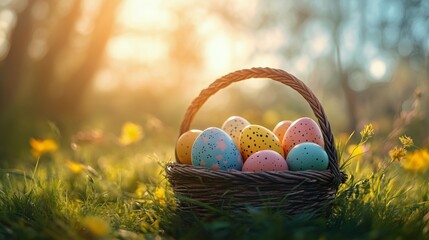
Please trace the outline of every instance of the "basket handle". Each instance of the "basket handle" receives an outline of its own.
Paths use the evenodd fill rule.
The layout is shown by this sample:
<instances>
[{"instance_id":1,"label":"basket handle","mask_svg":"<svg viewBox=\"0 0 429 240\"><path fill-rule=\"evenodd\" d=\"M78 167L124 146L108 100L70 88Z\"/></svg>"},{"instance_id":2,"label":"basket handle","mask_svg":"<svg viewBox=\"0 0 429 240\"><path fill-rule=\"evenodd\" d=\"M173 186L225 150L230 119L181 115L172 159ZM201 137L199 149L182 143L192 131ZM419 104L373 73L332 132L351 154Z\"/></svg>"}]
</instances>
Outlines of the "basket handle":
<instances>
[{"instance_id":1,"label":"basket handle","mask_svg":"<svg viewBox=\"0 0 429 240\"><path fill-rule=\"evenodd\" d=\"M299 93L308 103L312 109L319 123L325 143L325 149L329 157L329 168L333 174L336 182L341 182L342 177L338 165L338 157L332 132L328 119L320 102L310 89L300 80L288 72L279 69L267 68L252 68L235 71L219 78L212 83L207 88L202 90L197 98L194 99L186 112L180 128L180 135L189 130L192 121L196 113L209 97L224 88L235 82L237 82L251 78L269 78L273 80L284 84L290 87Z\"/></svg>"}]
</instances>

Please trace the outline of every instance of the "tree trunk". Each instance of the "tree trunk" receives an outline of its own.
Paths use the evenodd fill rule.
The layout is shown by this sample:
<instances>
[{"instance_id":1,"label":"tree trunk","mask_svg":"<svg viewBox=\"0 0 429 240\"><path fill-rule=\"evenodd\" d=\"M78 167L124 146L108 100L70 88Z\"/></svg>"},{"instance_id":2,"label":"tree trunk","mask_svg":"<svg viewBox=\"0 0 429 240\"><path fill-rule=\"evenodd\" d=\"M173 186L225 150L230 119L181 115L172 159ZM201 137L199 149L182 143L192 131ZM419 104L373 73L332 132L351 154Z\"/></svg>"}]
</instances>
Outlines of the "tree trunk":
<instances>
[{"instance_id":1,"label":"tree trunk","mask_svg":"<svg viewBox=\"0 0 429 240\"><path fill-rule=\"evenodd\" d=\"M77 71L75 71L65 83L63 89L64 89L63 93L55 103L56 105L54 109L57 116L61 118L64 117L68 119L79 117L81 108L86 94L91 85L92 79L98 68L98 66L103 57L104 51L112 31L114 23L117 8L121 0L110 0L108 1L103 1L98 15L95 22L95 27L92 33L86 56L80 67Z\"/></svg>"},{"instance_id":2,"label":"tree trunk","mask_svg":"<svg viewBox=\"0 0 429 240\"><path fill-rule=\"evenodd\" d=\"M341 59L340 38L340 27L343 20L342 14L344 11L341 7L339 2L337 0L336 5L336 10L337 18L335 22L335 25L333 29L333 36L336 55L337 63L338 73L340 84L346 99L346 105L348 116L348 122L347 131L352 132L356 130L358 121L356 102L356 92L350 87L349 82L349 77L347 71L343 68Z\"/></svg>"},{"instance_id":3,"label":"tree trunk","mask_svg":"<svg viewBox=\"0 0 429 240\"><path fill-rule=\"evenodd\" d=\"M13 104L20 87L22 86L23 76L23 70L24 72L28 57L28 48L31 41L34 29L31 11L33 7L38 1L29 1L26 7L18 14L16 24L11 33L10 42L9 40L10 46L9 51L6 57L0 65L0 114L4 114L5 110Z\"/></svg>"},{"instance_id":4,"label":"tree trunk","mask_svg":"<svg viewBox=\"0 0 429 240\"><path fill-rule=\"evenodd\" d=\"M356 92L352 89L350 87L348 80L348 74L343 71L340 70L339 76L340 84L345 96L347 105L346 104L348 116L348 124L347 128L348 132L351 132L356 131L358 123L357 109L356 98Z\"/></svg>"},{"instance_id":5,"label":"tree trunk","mask_svg":"<svg viewBox=\"0 0 429 240\"><path fill-rule=\"evenodd\" d=\"M36 80L37 84L35 85L33 93L38 95L36 106L39 111L40 109L40 114L44 116L49 116L52 109L52 104L53 100L52 95L52 86L54 81L58 81L54 75L58 58L64 48L68 43L72 36L74 31L75 24L79 19L82 6L82 0L74 0L68 14L58 21L57 25L53 31L52 36L48 41L49 49L45 56L38 62L38 66L36 68Z\"/></svg>"}]
</instances>

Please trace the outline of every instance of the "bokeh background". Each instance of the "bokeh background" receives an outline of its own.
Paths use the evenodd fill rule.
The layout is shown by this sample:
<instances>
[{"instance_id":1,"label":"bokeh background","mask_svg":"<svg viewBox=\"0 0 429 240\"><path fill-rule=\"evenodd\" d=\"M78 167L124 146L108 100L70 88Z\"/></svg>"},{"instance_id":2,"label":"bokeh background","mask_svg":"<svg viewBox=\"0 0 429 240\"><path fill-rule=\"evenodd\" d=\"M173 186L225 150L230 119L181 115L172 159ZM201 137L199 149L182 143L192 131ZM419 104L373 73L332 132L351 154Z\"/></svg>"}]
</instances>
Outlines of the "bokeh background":
<instances>
[{"instance_id":1,"label":"bokeh background","mask_svg":"<svg viewBox=\"0 0 429 240\"><path fill-rule=\"evenodd\" d=\"M324 106L336 136L348 135L368 123L373 124L380 139L386 142L404 134L412 136L416 145L425 146L429 145L429 1L417 0L403 0L263 1L259 0L217 1L182 0L178 1L120 0L1 0L0 5L0 166L13 166L30 158L29 138L55 138L64 146L71 146L75 138L108 139L118 135L124 122L131 121L142 126L144 133L143 143L155 148L168 146L173 148L186 107L200 91L218 77L242 68L259 67L281 68L297 76L311 88ZM211 98L197 115L192 127L203 129L210 126L220 126L229 115L241 115L254 123L273 128L278 121L306 116L314 117L308 106L300 96L286 87L270 81L254 79L232 85ZM387 152L390 148L380 143L378 149Z\"/></svg>"}]
</instances>

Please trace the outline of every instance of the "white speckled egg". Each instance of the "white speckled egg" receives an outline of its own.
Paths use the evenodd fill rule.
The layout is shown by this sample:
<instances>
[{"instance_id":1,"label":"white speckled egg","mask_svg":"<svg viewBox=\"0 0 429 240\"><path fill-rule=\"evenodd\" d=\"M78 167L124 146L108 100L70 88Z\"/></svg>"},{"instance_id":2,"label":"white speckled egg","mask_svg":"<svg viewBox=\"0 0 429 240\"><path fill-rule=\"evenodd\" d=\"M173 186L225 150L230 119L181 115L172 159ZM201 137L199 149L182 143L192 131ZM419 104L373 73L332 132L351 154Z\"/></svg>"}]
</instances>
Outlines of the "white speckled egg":
<instances>
[{"instance_id":1,"label":"white speckled egg","mask_svg":"<svg viewBox=\"0 0 429 240\"><path fill-rule=\"evenodd\" d=\"M307 142L311 142L315 143L319 145L323 148L324 146L324 142L322 133L319 127L316 122L312 119L307 117L303 117L298 119L291 124L286 132L282 141L283 149L286 156L291 149L295 146L300 143Z\"/></svg>"},{"instance_id":2,"label":"white speckled egg","mask_svg":"<svg viewBox=\"0 0 429 240\"><path fill-rule=\"evenodd\" d=\"M283 156L282 156L278 153L272 150L263 150L257 152L253 154L247 159L243 165L243 167L242 171L250 172L271 171L281 171L288 170L288 167L286 162Z\"/></svg>"},{"instance_id":3,"label":"white speckled egg","mask_svg":"<svg viewBox=\"0 0 429 240\"><path fill-rule=\"evenodd\" d=\"M200 130L189 130L181 135L178 139L176 143L176 155L178 159L177 159L180 163L185 164L192 164L191 157L192 147L196 138L203 132Z\"/></svg>"},{"instance_id":4,"label":"white speckled egg","mask_svg":"<svg viewBox=\"0 0 429 240\"><path fill-rule=\"evenodd\" d=\"M198 136L193 145L192 150L192 164L195 166L203 166L208 168L226 170L232 170L230 169L240 170L242 169L243 161L240 152L231 137L227 133L220 129L214 127L210 127L205 130Z\"/></svg>"},{"instance_id":5,"label":"white speckled egg","mask_svg":"<svg viewBox=\"0 0 429 240\"><path fill-rule=\"evenodd\" d=\"M286 161L290 171L316 170L326 170L328 166L329 162L328 156L326 152L320 145L314 143L308 142L304 142L306 143L301 143L293 147L287 156Z\"/></svg>"},{"instance_id":6,"label":"white speckled egg","mask_svg":"<svg viewBox=\"0 0 429 240\"><path fill-rule=\"evenodd\" d=\"M242 131L240 139L240 150L243 157L244 161L250 156L255 153L262 150L272 150L278 153L282 156L284 156L283 150L279 140L270 130L262 126L256 125L250 125L245 127Z\"/></svg>"},{"instance_id":7,"label":"white speckled egg","mask_svg":"<svg viewBox=\"0 0 429 240\"><path fill-rule=\"evenodd\" d=\"M237 116L232 116L227 119L223 124L221 128L223 130L228 134L229 134L234 141L237 146L239 146L240 135L242 131L243 128L251 124L247 121L247 120L241 117Z\"/></svg>"}]
</instances>

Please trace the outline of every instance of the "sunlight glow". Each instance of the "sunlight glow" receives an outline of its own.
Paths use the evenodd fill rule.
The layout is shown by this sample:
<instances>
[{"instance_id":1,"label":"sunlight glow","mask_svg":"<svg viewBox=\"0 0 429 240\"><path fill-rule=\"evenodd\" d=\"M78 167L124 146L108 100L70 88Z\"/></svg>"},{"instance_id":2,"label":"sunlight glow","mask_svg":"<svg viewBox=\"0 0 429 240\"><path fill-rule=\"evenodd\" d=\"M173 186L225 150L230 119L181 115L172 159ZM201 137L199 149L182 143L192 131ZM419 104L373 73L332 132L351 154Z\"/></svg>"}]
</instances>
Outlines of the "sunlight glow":
<instances>
[{"instance_id":1,"label":"sunlight glow","mask_svg":"<svg viewBox=\"0 0 429 240\"><path fill-rule=\"evenodd\" d=\"M0 30L3 31L9 31L16 22L16 15L12 10L8 9L5 9L0 11Z\"/></svg>"},{"instance_id":2,"label":"sunlight glow","mask_svg":"<svg viewBox=\"0 0 429 240\"><path fill-rule=\"evenodd\" d=\"M253 59L250 63L250 66L269 66L275 68L281 68L282 66L282 60L279 56L275 54L268 53L266 54L258 54L258 56L254 58Z\"/></svg>"},{"instance_id":3,"label":"sunlight glow","mask_svg":"<svg viewBox=\"0 0 429 240\"><path fill-rule=\"evenodd\" d=\"M280 28L276 27L264 31L258 36L257 47L262 50L267 51L276 51L283 46L288 44L289 39L285 38L283 30Z\"/></svg>"},{"instance_id":4,"label":"sunlight glow","mask_svg":"<svg viewBox=\"0 0 429 240\"><path fill-rule=\"evenodd\" d=\"M96 89L103 92L107 92L113 90L120 85L119 84L117 77L116 79L111 71L112 70L103 69L98 72L95 78L94 84Z\"/></svg>"},{"instance_id":5,"label":"sunlight glow","mask_svg":"<svg viewBox=\"0 0 429 240\"><path fill-rule=\"evenodd\" d=\"M386 64L385 62L379 59L373 59L370 63L370 69L369 67L370 73L375 79L381 79L385 74L387 69Z\"/></svg>"},{"instance_id":6,"label":"sunlight glow","mask_svg":"<svg viewBox=\"0 0 429 240\"><path fill-rule=\"evenodd\" d=\"M311 41L310 47L311 46L312 53L316 56L318 56L322 55L327 52L329 45L329 40L326 34L321 34L317 36Z\"/></svg>"},{"instance_id":7,"label":"sunlight glow","mask_svg":"<svg viewBox=\"0 0 429 240\"><path fill-rule=\"evenodd\" d=\"M308 57L305 55L304 55L297 58L294 63L294 68L296 72L297 70L297 74L305 74L311 72L312 66L309 57Z\"/></svg>"},{"instance_id":8,"label":"sunlight glow","mask_svg":"<svg viewBox=\"0 0 429 240\"><path fill-rule=\"evenodd\" d=\"M119 19L121 23L131 28L138 29L152 28L163 29L169 28L173 24L172 19L168 6L163 6L166 4L173 5L174 2L170 3L163 1L137 0L126 0L123 4L119 15Z\"/></svg>"},{"instance_id":9,"label":"sunlight glow","mask_svg":"<svg viewBox=\"0 0 429 240\"><path fill-rule=\"evenodd\" d=\"M14 12L9 9L5 9L0 11L0 60L2 60L6 55L8 51L9 47L9 45L8 36L11 29L15 24L16 20L16 16Z\"/></svg>"},{"instance_id":10,"label":"sunlight glow","mask_svg":"<svg viewBox=\"0 0 429 240\"><path fill-rule=\"evenodd\" d=\"M141 86L146 81L153 80L153 76L162 76L156 70L159 64L174 69L170 64L176 64L171 59L171 55L175 50L174 42L176 37L189 32L201 45L197 45L203 67L198 70L208 81L212 79L237 69L256 66L267 66L281 69L286 64L279 53L279 49L283 48L289 44L290 39L282 27L276 26L257 32L236 31L235 27L225 20L215 14L208 14L203 10L195 8L186 12L191 25L187 26L186 19L181 22L181 9L186 9L182 5L192 5L194 1L160 1L138 0L124 0L118 14L118 25L117 34L110 39L107 48L107 54L113 61L126 61L132 70L132 74L128 74L122 81L121 86L129 84L133 86ZM310 72L313 66L309 58L323 55L331 50L330 39L319 25L314 25L315 32L311 31L305 56L297 57L292 61L291 66L298 74L306 74ZM231 13L236 14L238 18L250 17L256 13L259 4L258 0L247 1L243 0L238 3L231 4ZM109 78L105 72L98 75L96 86L101 90L107 91L119 84ZM265 85L256 80L249 85L255 84L250 89L259 89ZM144 73L138 72L138 65L148 69ZM196 20L201 18L205 20L197 22L195 26L191 24ZM185 58L186 54L179 56ZM127 71L125 68L119 71Z\"/></svg>"},{"instance_id":11,"label":"sunlight glow","mask_svg":"<svg viewBox=\"0 0 429 240\"><path fill-rule=\"evenodd\" d=\"M231 45L231 41L225 34L219 34L208 40L206 44L205 51L205 55L206 65L211 71L216 72L223 72L228 69L228 67L231 63L231 54L232 50Z\"/></svg>"},{"instance_id":12,"label":"sunlight glow","mask_svg":"<svg viewBox=\"0 0 429 240\"><path fill-rule=\"evenodd\" d=\"M132 35L123 34L122 36L113 38L110 42L108 46L108 54L115 59L120 60L134 60L143 63L148 64L152 64L156 61L160 61L168 55L168 47L166 43L162 38L154 36L150 36L140 37Z\"/></svg>"},{"instance_id":13,"label":"sunlight glow","mask_svg":"<svg viewBox=\"0 0 429 240\"><path fill-rule=\"evenodd\" d=\"M331 49L331 41L329 33L329 29L326 25L326 23L318 22L313 22L308 24L304 31L305 31L306 44L306 52L313 57L320 57L328 53Z\"/></svg>"}]
</instances>

